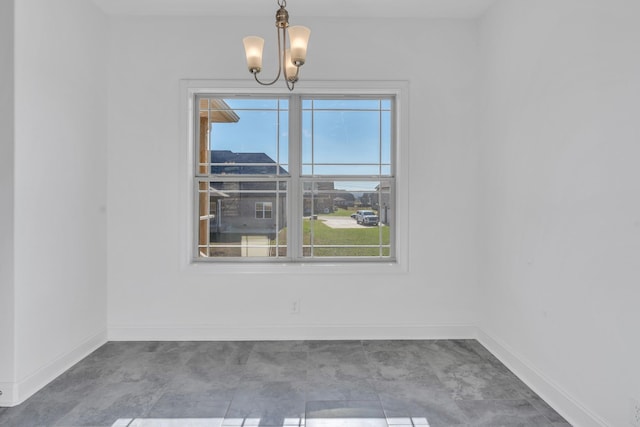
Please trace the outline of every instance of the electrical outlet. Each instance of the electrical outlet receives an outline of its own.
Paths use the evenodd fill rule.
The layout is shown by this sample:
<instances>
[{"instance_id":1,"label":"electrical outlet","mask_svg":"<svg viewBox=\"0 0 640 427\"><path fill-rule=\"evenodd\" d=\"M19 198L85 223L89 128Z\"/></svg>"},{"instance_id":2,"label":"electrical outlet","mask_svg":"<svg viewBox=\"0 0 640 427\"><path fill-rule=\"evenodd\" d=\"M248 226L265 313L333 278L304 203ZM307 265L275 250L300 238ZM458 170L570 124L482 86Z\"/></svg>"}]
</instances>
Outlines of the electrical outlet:
<instances>
[{"instance_id":1,"label":"electrical outlet","mask_svg":"<svg viewBox=\"0 0 640 427\"><path fill-rule=\"evenodd\" d=\"M630 399L631 415L631 425L635 427L640 427L640 402L634 398Z\"/></svg>"},{"instance_id":2,"label":"electrical outlet","mask_svg":"<svg viewBox=\"0 0 640 427\"><path fill-rule=\"evenodd\" d=\"M301 304L301 303L300 299L297 299L293 301L292 300L290 312L293 316L294 313L295 315L300 314Z\"/></svg>"}]
</instances>

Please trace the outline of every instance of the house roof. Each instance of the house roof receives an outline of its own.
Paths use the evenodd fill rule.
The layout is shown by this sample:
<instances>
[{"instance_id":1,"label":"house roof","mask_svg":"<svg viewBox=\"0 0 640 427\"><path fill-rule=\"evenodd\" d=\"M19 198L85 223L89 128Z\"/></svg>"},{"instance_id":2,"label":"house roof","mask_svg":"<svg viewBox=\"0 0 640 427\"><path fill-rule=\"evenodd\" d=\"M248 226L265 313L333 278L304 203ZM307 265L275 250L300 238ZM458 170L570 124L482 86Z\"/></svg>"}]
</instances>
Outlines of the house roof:
<instances>
[{"instance_id":1,"label":"house roof","mask_svg":"<svg viewBox=\"0 0 640 427\"><path fill-rule=\"evenodd\" d=\"M225 123L238 122L240 118L229 106L224 100L215 98L200 99L200 117L204 119L208 119L209 123Z\"/></svg>"},{"instance_id":2,"label":"house roof","mask_svg":"<svg viewBox=\"0 0 640 427\"><path fill-rule=\"evenodd\" d=\"M276 162L265 153L236 153L229 150L211 150L211 174L230 174L253 175L276 174ZM284 175L289 174L284 168L280 167L278 174Z\"/></svg>"}]
</instances>

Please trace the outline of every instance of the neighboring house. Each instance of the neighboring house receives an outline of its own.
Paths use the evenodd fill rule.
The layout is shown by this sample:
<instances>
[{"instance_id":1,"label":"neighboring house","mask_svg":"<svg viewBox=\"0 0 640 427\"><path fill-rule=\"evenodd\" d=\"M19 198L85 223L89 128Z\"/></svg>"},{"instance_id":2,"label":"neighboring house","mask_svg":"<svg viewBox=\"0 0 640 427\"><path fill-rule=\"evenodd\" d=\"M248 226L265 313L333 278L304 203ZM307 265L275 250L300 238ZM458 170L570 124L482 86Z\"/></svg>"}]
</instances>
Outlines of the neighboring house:
<instances>
[{"instance_id":1,"label":"neighboring house","mask_svg":"<svg viewBox=\"0 0 640 427\"><path fill-rule=\"evenodd\" d=\"M370 192L364 193L360 199L363 206L368 206L377 211L380 219L380 222L384 224L389 225L391 217L390 216L390 187L388 182L381 181L381 183L375 187L375 192Z\"/></svg>"},{"instance_id":2,"label":"neighboring house","mask_svg":"<svg viewBox=\"0 0 640 427\"><path fill-rule=\"evenodd\" d=\"M330 181L331 182L316 182L313 190L305 186L305 190L303 202L303 216L309 216L312 214L324 214L333 212L335 195L334 182Z\"/></svg>"},{"instance_id":3,"label":"neighboring house","mask_svg":"<svg viewBox=\"0 0 640 427\"><path fill-rule=\"evenodd\" d=\"M214 241L231 241L236 239L238 235L267 235L272 239L279 230L286 226L286 199L283 192L281 197L276 197L275 190L275 181L213 181L210 186L216 190L210 193L210 233ZM273 159L264 153L237 153L227 150L212 150L210 154L211 166L211 173L221 175L272 175L279 174L284 175L288 173L284 168L278 167Z\"/></svg>"},{"instance_id":4,"label":"neighboring house","mask_svg":"<svg viewBox=\"0 0 640 427\"><path fill-rule=\"evenodd\" d=\"M334 199L334 205L337 207L344 208L355 207L355 197L352 193L345 190L335 190L336 197Z\"/></svg>"},{"instance_id":5,"label":"neighboring house","mask_svg":"<svg viewBox=\"0 0 640 427\"><path fill-rule=\"evenodd\" d=\"M234 175L274 175L277 173L280 175L288 175L288 171L281 167L278 169L274 160L265 153L237 153L227 150L210 150L211 160L211 174Z\"/></svg>"},{"instance_id":6,"label":"neighboring house","mask_svg":"<svg viewBox=\"0 0 640 427\"><path fill-rule=\"evenodd\" d=\"M282 197L275 197L275 183L262 181L223 181L211 183L209 213L209 229L212 240L217 242L237 240L239 235L267 235L271 238L286 226L286 203L285 192L281 193ZM288 175L288 171L278 166L274 160L265 153L238 153L227 150L210 150L211 173L217 175L243 176L252 175ZM331 213L335 207L353 207L355 203L355 195L344 190L336 190L333 181L328 182L316 182L314 190L306 189L303 201L303 215Z\"/></svg>"}]
</instances>

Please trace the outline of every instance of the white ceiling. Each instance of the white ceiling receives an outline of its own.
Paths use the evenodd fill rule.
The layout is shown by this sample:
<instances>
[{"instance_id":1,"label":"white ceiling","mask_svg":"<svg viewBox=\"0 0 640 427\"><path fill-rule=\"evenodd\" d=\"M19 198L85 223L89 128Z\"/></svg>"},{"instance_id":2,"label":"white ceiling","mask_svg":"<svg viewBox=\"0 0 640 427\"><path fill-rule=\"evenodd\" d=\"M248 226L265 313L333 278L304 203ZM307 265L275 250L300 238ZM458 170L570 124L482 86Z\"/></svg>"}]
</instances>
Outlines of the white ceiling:
<instances>
[{"instance_id":1,"label":"white ceiling","mask_svg":"<svg viewBox=\"0 0 640 427\"><path fill-rule=\"evenodd\" d=\"M402 18L406 17L427 18L474 18L480 16L495 0L289 0L286 7L292 16L341 17ZM108 14L125 15L180 15L184 16L195 15L220 16L268 16L274 14L278 7L277 0L91 0Z\"/></svg>"}]
</instances>

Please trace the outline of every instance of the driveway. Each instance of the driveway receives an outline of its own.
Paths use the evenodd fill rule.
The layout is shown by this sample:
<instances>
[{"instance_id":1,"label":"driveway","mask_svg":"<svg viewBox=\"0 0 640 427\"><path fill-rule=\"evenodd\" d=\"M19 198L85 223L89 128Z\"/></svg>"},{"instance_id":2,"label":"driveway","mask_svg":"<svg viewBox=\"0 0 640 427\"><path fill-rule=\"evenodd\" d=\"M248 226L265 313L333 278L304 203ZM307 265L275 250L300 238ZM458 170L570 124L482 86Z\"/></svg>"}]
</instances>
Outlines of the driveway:
<instances>
[{"instance_id":1,"label":"driveway","mask_svg":"<svg viewBox=\"0 0 640 427\"><path fill-rule=\"evenodd\" d=\"M319 215L317 220L323 221L325 225L331 228L335 229L358 228L369 228L369 227L357 224L356 220L348 216L344 217L340 216L325 216Z\"/></svg>"}]
</instances>

